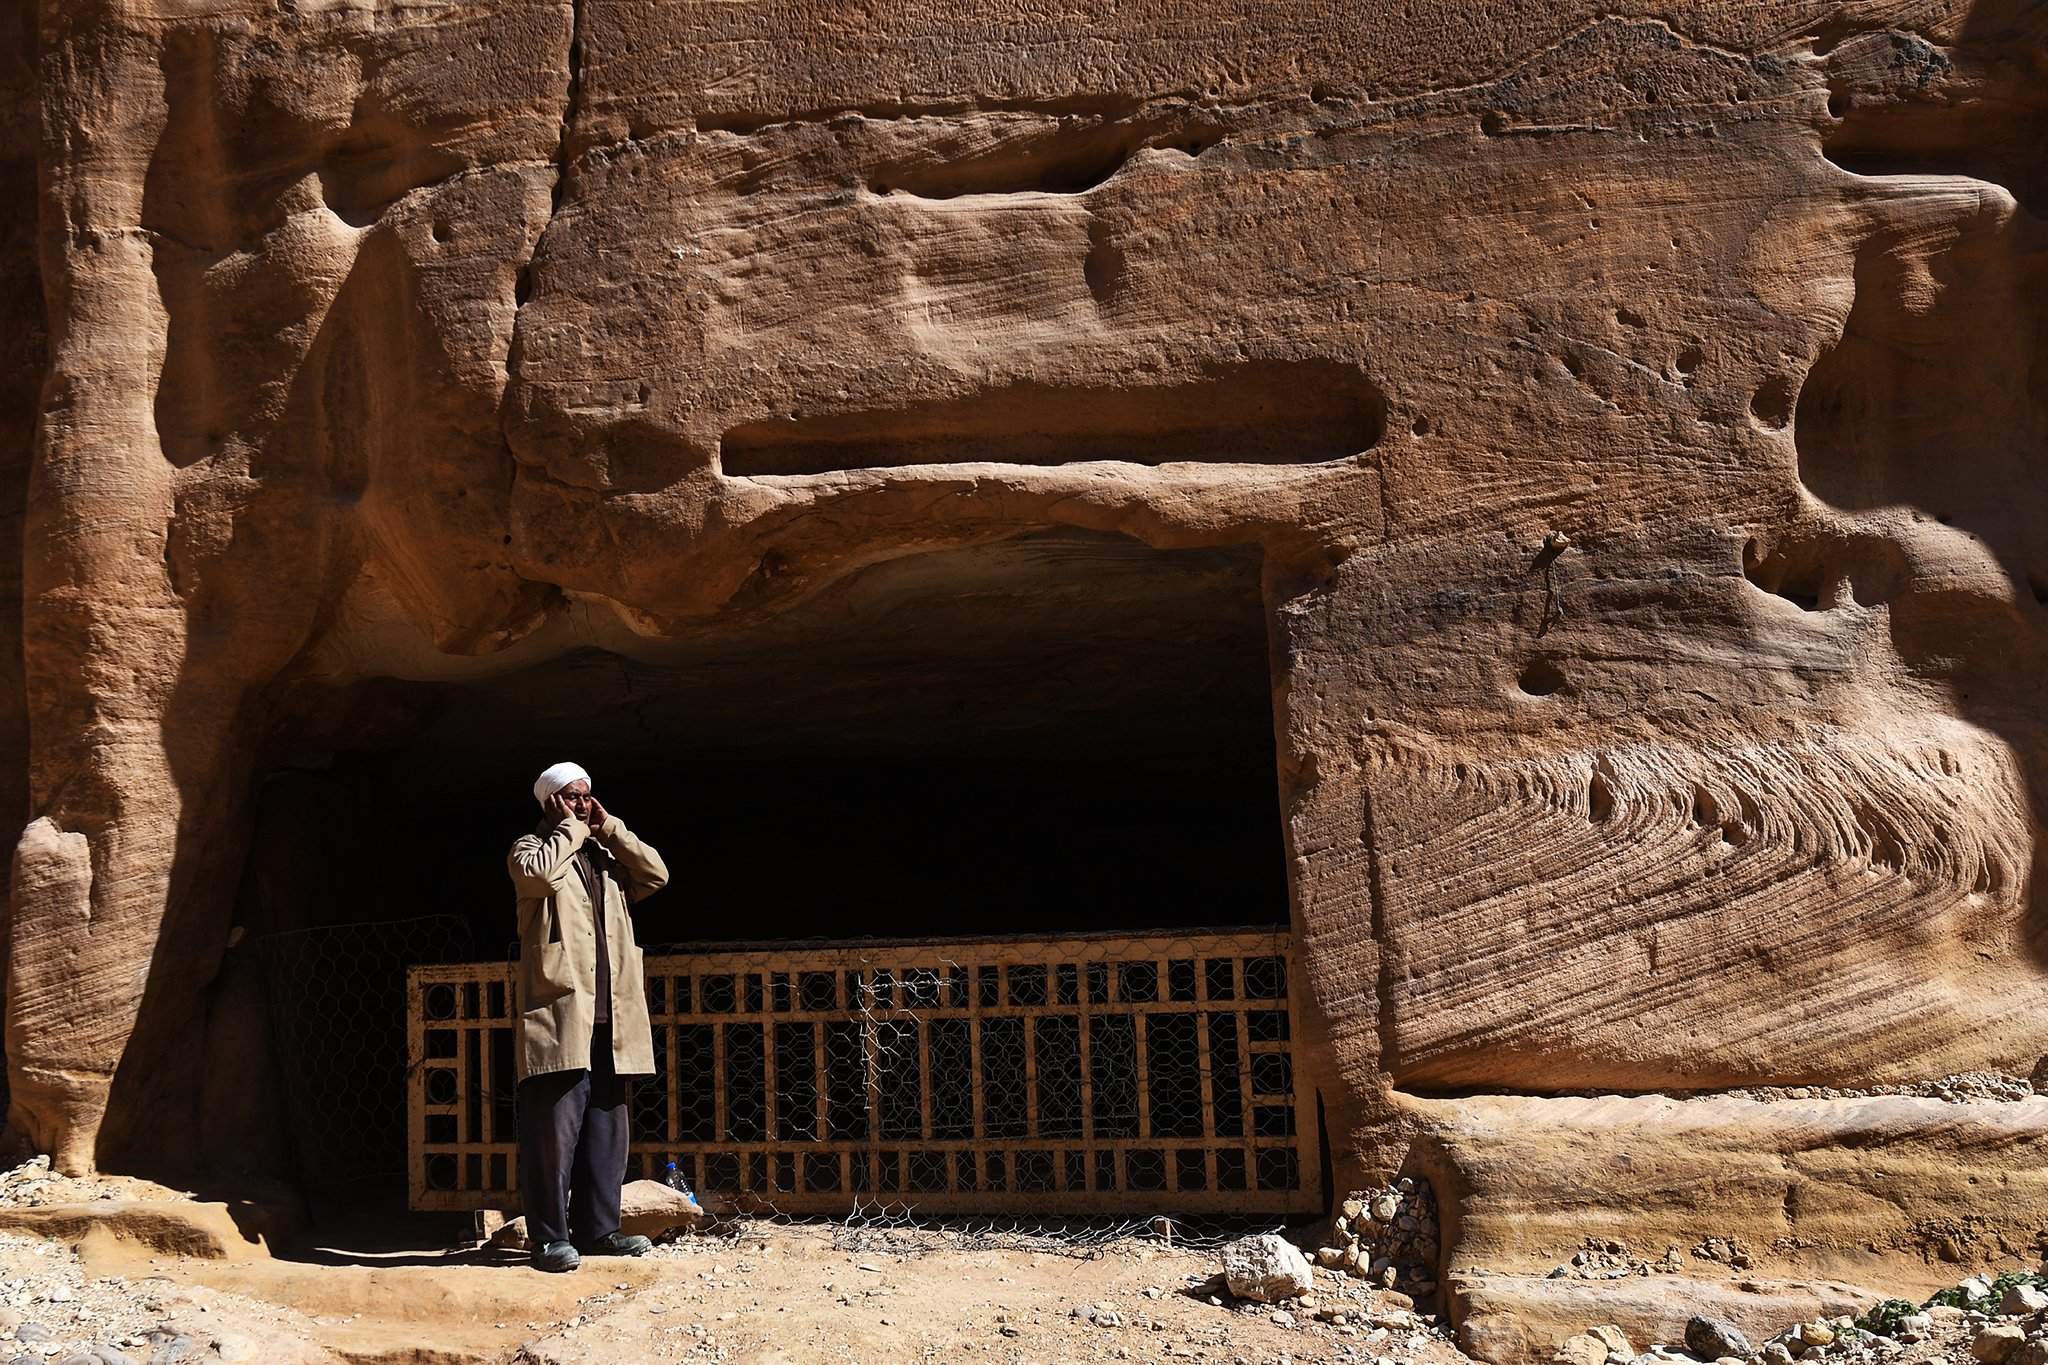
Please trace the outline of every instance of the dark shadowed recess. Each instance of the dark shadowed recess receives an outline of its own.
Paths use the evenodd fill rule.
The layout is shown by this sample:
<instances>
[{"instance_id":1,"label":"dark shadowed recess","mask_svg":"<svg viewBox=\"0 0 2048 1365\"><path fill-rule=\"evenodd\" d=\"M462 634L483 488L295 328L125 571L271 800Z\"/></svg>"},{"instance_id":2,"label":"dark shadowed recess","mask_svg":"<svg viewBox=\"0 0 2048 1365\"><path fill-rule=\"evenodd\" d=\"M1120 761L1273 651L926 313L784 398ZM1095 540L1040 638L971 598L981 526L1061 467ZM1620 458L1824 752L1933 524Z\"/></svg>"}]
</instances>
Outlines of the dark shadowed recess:
<instances>
[{"instance_id":1,"label":"dark shadowed recess","mask_svg":"<svg viewBox=\"0 0 2048 1365\"><path fill-rule=\"evenodd\" d=\"M990 145L952 156L943 145L872 168L868 187L876 194L903 193L922 198L940 199L989 194L1079 194L1111 180L1142 147L1166 148L1190 157L1198 156L1222 135L1222 127L1180 115L1161 118L1124 120L1072 117L1051 126L1000 136Z\"/></svg>"},{"instance_id":2,"label":"dark shadowed recess","mask_svg":"<svg viewBox=\"0 0 2048 1365\"><path fill-rule=\"evenodd\" d=\"M879 410L819 413L747 423L724 433L720 468L731 476L809 475L842 470L965 462L991 462L1043 466L1106 460L1152 465L1188 461L1278 465L1321 462L1355 456L1374 447L1385 429L1386 400L1355 366L1321 360L1270 360L1215 367L1196 380L1150 385L1067 386L1022 382L965 397Z\"/></svg>"},{"instance_id":3,"label":"dark shadowed recess","mask_svg":"<svg viewBox=\"0 0 2048 1365\"><path fill-rule=\"evenodd\" d=\"M1276 780L1269 661L1256 550L1153 551L1120 537L1056 534L900 560L870 569L752 635L677 645L655 660L581 651L520 672L460 685L375 684L332 701L377 719L355 728L356 747L294 755L261 789L255 869L241 911L251 931L449 912L470 924L479 956L503 957L513 936L513 892L502 862L512 840L537 822L530 782L549 762L572 758L592 770L601 799L667 856L675 881L639 913L643 942L890 937L1285 922L1287 901ZM373 897L350 890L349 870L372 847L382 867Z\"/></svg>"},{"instance_id":4,"label":"dark shadowed recess","mask_svg":"<svg viewBox=\"0 0 2048 1365\"><path fill-rule=\"evenodd\" d=\"M1831 86L1828 158L1863 176L1965 175L2005 186L2021 206L2016 213L1978 212L1955 221L1946 236L1909 223L1875 230L1856 249L1854 301L1839 341L1816 361L1798 394L1793 424L1800 480L1815 496L1848 513L1906 511L1952 530L1927 537L1961 556L1989 552L2009 576L2011 596L1955 587L1937 573L1912 573L1906 555L1874 521L1867 532L1744 552L1751 580L1812 612L1883 603L1893 645L1920 680L1945 686L1959 714L2005 739L2020 764L2036 823L2048 821L2048 736L2040 722L2040 678L2048 668L2048 493L2040 475L2048 455L2048 312L2041 303L2048 280L2048 226L2041 217L2048 177L2048 84L2039 65L2012 59L2048 42L2048 10L2032 0L1978 0L1953 45L1938 53L1913 35L1889 32L1844 40ZM2037 845L2021 932L2036 962L2048 962L2047 841ZM1868 188L1910 201L1931 186L1881 181Z\"/></svg>"},{"instance_id":5,"label":"dark shadowed recess","mask_svg":"<svg viewBox=\"0 0 2048 1365\"><path fill-rule=\"evenodd\" d=\"M2042 251L2048 228L2023 215L2007 226L1973 220L1945 248L1928 253L1919 228L1878 231L1859 245L1854 267L1855 299L1839 341L1816 361L1799 392L1793 426L1802 483L1834 507L1854 512L1908 506L1980 538L2007 567L2020 594L2030 599L2048 571L2048 535L2037 490L2048 447L2048 406L2039 381L2048 368L2048 322L2037 301L2048 274Z\"/></svg>"},{"instance_id":6,"label":"dark shadowed recess","mask_svg":"<svg viewBox=\"0 0 2048 1365\"><path fill-rule=\"evenodd\" d=\"M11 871L11 853L29 816L27 699L23 651L23 528L40 393L47 357L47 333L37 247L38 125L35 74L37 40L33 6L23 6L12 16L0 5L0 835L9 856L0 859L0 905L5 903ZM7 1079L0 1067L0 1115L7 1104ZM0 948L0 981L4 981L5 951Z\"/></svg>"}]
</instances>

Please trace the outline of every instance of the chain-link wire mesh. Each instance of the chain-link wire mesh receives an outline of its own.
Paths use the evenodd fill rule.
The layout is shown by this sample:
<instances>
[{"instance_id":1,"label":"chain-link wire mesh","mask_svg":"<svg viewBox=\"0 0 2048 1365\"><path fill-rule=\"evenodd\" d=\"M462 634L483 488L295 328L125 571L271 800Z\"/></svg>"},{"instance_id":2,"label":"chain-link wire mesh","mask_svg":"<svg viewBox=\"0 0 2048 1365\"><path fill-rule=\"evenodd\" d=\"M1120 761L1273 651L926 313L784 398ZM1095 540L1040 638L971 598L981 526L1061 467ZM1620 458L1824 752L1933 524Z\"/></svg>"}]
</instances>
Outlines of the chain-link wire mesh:
<instances>
[{"instance_id":1,"label":"chain-link wire mesh","mask_svg":"<svg viewBox=\"0 0 2048 1365\"><path fill-rule=\"evenodd\" d=\"M288 1127L300 1180L308 1190L326 1191L388 1179L395 1190L406 1169L407 969L418 965L459 962L475 952L467 923L457 916L432 916L284 931L250 940L261 964L274 1047L286 1103Z\"/></svg>"},{"instance_id":2,"label":"chain-link wire mesh","mask_svg":"<svg viewBox=\"0 0 2048 1365\"><path fill-rule=\"evenodd\" d=\"M829 1228L833 1249L849 1253L916 1256L965 1251L1020 1251L1084 1259L1098 1258L1117 1245L1131 1240L1197 1250L1215 1250L1235 1240L1258 1233L1284 1231L1287 1221L1274 1217L1218 1217L1189 1219L1160 1214L1142 1218L993 1216L942 1216L921 1212L915 1204L860 1201L842 1217L790 1214L768 1208L754 1212L711 1215L690 1230L694 1237L742 1242L774 1226L821 1226Z\"/></svg>"},{"instance_id":3,"label":"chain-link wire mesh","mask_svg":"<svg viewBox=\"0 0 2048 1365\"><path fill-rule=\"evenodd\" d=\"M992 1237L1070 1246L1154 1229L1156 1218L1211 1219L1321 1211L1313 1105L1295 1083L1285 934L1253 931L906 944L780 944L758 951L719 947L649 954L645 978L658 1070L633 1088L630 1176L660 1179L671 1161L709 1207L726 1215L842 1217L841 1238L918 1235L985 1246ZM413 1199L423 1209L516 1204L510 1002L518 968L492 964L419 975L415 982L422 1076ZM1044 1221L1096 1214L1089 1224Z\"/></svg>"}]
</instances>

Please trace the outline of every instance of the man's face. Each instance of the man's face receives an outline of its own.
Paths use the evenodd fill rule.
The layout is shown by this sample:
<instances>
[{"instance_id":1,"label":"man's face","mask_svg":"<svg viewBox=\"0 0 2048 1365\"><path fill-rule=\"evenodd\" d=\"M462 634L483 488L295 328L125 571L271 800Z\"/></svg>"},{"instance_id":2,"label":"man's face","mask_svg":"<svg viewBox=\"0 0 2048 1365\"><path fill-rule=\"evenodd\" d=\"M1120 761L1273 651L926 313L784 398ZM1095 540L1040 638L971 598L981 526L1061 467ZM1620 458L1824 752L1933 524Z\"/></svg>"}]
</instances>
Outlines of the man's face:
<instances>
[{"instance_id":1,"label":"man's face","mask_svg":"<svg viewBox=\"0 0 2048 1365\"><path fill-rule=\"evenodd\" d=\"M593 807L594 801L590 783L584 780L577 780L562 788L559 794L575 816L587 823Z\"/></svg>"}]
</instances>

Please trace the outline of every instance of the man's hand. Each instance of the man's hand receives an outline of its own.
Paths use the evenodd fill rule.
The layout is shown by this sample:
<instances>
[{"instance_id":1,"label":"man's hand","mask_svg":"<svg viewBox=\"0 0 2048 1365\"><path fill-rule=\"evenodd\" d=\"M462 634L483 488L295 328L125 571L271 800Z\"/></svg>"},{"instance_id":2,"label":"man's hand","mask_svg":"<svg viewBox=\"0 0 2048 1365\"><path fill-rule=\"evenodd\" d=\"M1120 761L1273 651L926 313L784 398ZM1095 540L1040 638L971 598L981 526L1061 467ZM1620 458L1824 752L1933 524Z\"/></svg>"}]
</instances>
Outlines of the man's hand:
<instances>
[{"instance_id":1,"label":"man's hand","mask_svg":"<svg viewBox=\"0 0 2048 1365\"><path fill-rule=\"evenodd\" d=\"M547 797L543 805L545 815L557 825L567 823L573 813L561 794L557 792Z\"/></svg>"},{"instance_id":2,"label":"man's hand","mask_svg":"<svg viewBox=\"0 0 2048 1365\"><path fill-rule=\"evenodd\" d=\"M596 830L602 828L609 818L608 814L602 804L593 795L590 800L589 812L587 818L587 822L591 829Z\"/></svg>"}]
</instances>

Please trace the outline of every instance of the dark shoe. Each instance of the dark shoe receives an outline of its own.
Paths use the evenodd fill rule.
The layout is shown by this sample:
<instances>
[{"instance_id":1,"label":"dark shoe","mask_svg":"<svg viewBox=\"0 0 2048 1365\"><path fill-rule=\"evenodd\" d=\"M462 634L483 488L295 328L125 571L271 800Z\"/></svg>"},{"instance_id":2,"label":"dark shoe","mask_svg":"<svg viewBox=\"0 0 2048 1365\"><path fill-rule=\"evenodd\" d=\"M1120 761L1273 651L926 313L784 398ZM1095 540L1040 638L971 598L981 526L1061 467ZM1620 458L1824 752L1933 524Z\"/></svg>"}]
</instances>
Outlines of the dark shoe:
<instances>
[{"instance_id":1,"label":"dark shoe","mask_svg":"<svg viewBox=\"0 0 2048 1365\"><path fill-rule=\"evenodd\" d=\"M582 1244L577 1248L585 1255L616 1256L640 1256L652 1251L653 1242L645 1236L625 1234L615 1231L593 1241Z\"/></svg>"},{"instance_id":2,"label":"dark shoe","mask_svg":"<svg viewBox=\"0 0 2048 1365\"><path fill-rule=\"evenodd\" d=\"M580 1266L582 1258L575 1246L565 1241L547 1243L530 1254L530 1265L537 1270L554 1273L574 1271Z\"/></svg>"}]
</instances>

